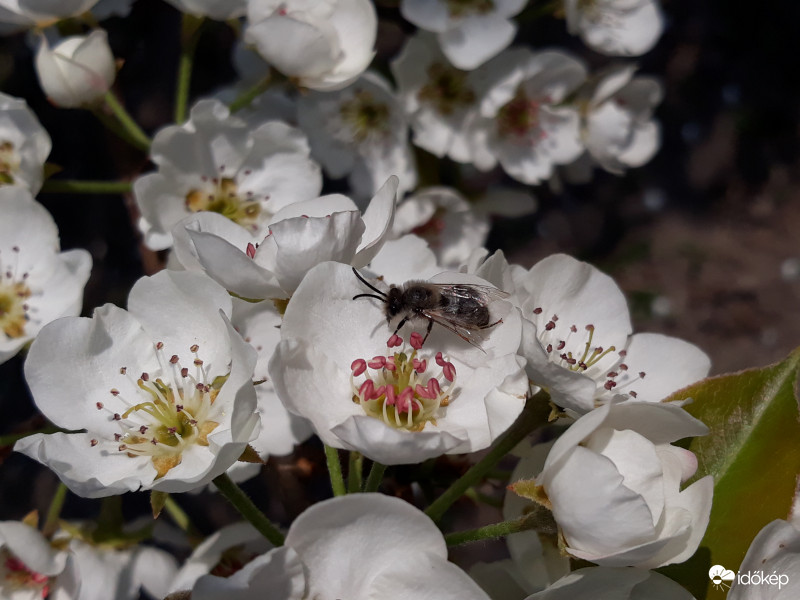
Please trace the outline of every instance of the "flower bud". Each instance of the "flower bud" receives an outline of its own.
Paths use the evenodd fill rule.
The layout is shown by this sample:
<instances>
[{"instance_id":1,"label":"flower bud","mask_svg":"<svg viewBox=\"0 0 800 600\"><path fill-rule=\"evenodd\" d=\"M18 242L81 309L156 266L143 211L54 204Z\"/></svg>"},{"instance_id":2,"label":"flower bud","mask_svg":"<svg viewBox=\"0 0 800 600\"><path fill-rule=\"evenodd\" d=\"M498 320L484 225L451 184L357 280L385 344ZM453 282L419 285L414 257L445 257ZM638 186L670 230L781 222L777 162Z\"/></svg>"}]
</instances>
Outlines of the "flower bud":
<instances>
[{"instance_id":1,"label":"flower bud","mask_svg":"<svg viewBox=\"0 0 800 600\"><path fill-rule=\"evenodd\" d=\"M87 36L74 36L63 39L52 49L43 37L36 58L36 68L41 87L51 102L59 107L68 108L80 107L97 100L108 91L115 78L116 71L113 56L104 30L96 30Z\"/></svg>"}]
</instances>

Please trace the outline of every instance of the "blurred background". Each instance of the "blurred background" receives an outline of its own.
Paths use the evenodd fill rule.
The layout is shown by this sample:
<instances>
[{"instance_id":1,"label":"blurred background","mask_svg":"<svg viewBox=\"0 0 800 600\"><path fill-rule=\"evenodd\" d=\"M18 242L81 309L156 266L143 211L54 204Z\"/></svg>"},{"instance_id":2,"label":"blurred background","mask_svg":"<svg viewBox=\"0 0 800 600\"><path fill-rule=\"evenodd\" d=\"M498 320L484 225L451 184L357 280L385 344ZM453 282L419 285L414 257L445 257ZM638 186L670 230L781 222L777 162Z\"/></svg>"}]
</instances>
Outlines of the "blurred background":
<instances>
[{"instance_id":1,"label":"blurred background","mask_svg":"<svg viewBox=\"0 0 800 600\"><path fill-rule=\"evenodd\" d=\"M712 374L777 362L800 343L800 37L800 3L784 0L757 3L731 0L662 0L668 28L654 50L637 60L640 73L660 77L666 94L655 114L662 127L662 147L651 162L620 177L596 170L590 184L570 185L557 177L533 189L540 209L529 217L494 220L488 249L503 249L510 261L528 267L549 254L562 251L594 264L613 276L628 296L636 331L662 332L696 343L712 357ZM141 247L131 197L39 194L59 226L63 248L84 247L92 253L95 265L86 291L84 315L105 302L123 305L134 280L158 269L164 258ZM59 178L127 180L150 168L145 156L116 139L88 111L55 109L44 97L37 82L25 33L0 39L0 90L26 99L54 141L49 161L62 168ZM114 88L149 135L170 122L179 48L180 13L159 0L136 0L129 18L104 21L115 56L124 61ZM320 467L318 445L310 441L291 458L271 460L262 477L248 489L285 520L311 502L328 495L327 474ZM57 481L54 475L6 448L0 449L0 519L19 518L34 507L44 511ZM229 57L236 33L224 23L211 23L200 40L192 82L192 100L208 94L237 79ZM22 355L0 365L0 435L44 426L30 400L22 374ZM539 48L557 44L584 58L593 69L609 62L566 33L563 20L534 17L534 9L521 14L517 41ZM414 28L400 18L395 2L379 2L378 64L385 65L399 50L405 32ZM185 500L190 515L202 515L203 530L211 530L233 518L223 499L203 493ZM468 187L499 183L520 187L499 170L486 174L466 173L462 180ZM393 482L399 494L409 494L413 474L397 468ZM71 497L65 512L74 517L93 514L95 509ZM147 496L137 493L124 501L132 514L147 509ZM446 476L463 468L458 460L432 466ZM451 183L452 164L433 175L443 184ZM341 189L341 184L328 182L325 189Z\"/></svg>"}]
</instances>

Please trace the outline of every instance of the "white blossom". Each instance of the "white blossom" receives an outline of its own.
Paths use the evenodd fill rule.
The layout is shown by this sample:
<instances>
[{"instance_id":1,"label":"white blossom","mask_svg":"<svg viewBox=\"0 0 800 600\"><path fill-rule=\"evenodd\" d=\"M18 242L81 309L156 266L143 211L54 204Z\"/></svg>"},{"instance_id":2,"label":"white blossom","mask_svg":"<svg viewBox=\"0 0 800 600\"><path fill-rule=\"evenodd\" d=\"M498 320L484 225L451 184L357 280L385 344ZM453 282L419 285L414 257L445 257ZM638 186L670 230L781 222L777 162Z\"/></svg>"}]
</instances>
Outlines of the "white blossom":
<instances>
[{"instance_id":1,"label":"white blossom","mask_svg":"<svg viewBox=\"0 0 800 600\"><path fill-rule=\"evenodd\" d=\"M204 211L218 212L263 238L272 215L289 204L316 197L322 186L320 167L309 158L309 147L304 135L298 130L278 121L268 122L253 130L242 120L230 115L227 107L215 100L201 100L192 109L188 122L164 128L155 136L151 150L151 158L159 167L158 172L139 177L134 183L134 194L142 215L139 225L145 236L145 242L151 249L165 249L172 245L171 230L178 221L195 212Z\"/></svg>"},{"instance_id":2,"label":"white blossom","mask_svg":"<svg viewBox=\"0 0 800 600\"><path fill-rule=\"evenodd\" d=\"M322 165L327 175L333 178L340 178L349 175L349 182L355 194L360 197L369 197L392 175L399 177L399 190L402 195L416 186L416 165L407 139L408 124L402 107L384 79L375 73L367 72L352 85L340 91L329 93L311 93L298 100L298 119L300 126L308 135L313 155Z\"/></svg>"},{"instance_id":3,"label":"white blossom","mask_svg":"<svg viewBox=\"0 0 800 600\"><path fill-rule=\"evenodd\" d=\"M583 140L590 157L607 171L620 174L626 169L643 165L651 159L660 146L660 126L652 117L653 109L661 100L663 93L660 83L653 77L634 77L635 66L614 66L598 76L585 94L586 98L582 105L583 125Z\"/></svg>"},{"instance_id":4,"label":"white blossom","mask_svg":"<svg viewBox=\"0 0 800 600\"><path fill-rule=\"evenodd\" d=\"M775 520L766 525L755 537L738 569L738 576L734 578L727 597L731 600L777 600L797 597L800 592L800 532L792 523L782 520ZM754 573L770 578L768 582L760 581L756 583L753 578ZM749 579L743 579L744 574L749 575Z\"/></svg>"},{"instance_id":5,"label":"white blossom","mask_svg":"<svg viewBox=\"0 0 800 600\"><path fill-rule=\"evenodd\" d=\"M195 548L175 575L169 587L170 592L191 589L199 578L212 573L219 577L229 577L258 556L271 550L273 546L249 522L240 522L220 528Z\"/></svg>"},{"instance_id":6,"label":"white blossom","mask_svg":"<svg viewBox=\"0 0 800 600\"><path fill-rule=\"evenodd\" d=\"M554 166L570 163L584 151L580 135L580 116L575 106L565 103L570 95L582 84L586 76L586 68L578 59L558 50L533 52L524 47L504 52L487 65L489 80L480 102L480 115L469 123L468 138L471 155L470 160L478 168L484 170L494 167L498 161L510 176L526 184L534 184L551 177Z\"/></svg>"},{"instance_id":7,"label":"white blossom","mask_svg":"<svg viewBox=\"0 0 800 600\"><path fill-rule=\"evenodd\" d=\"M478 67L507 47L512 42L517 30L516 24L511 19L523 9L528 0L470 0L466 1L438 0L402 0L400 7L402 16L423 30L435 32L443 53L452 64L461 69L468 70Z\"/></svg>"},{"instance_id":8,"label":"white blossom","mask_svg":"<svg viewBox=\"0 0 800 600\"><path fill-rule=\"evenodd\" d=\"M377 32L377 18L374 7L369 0L249 0L247 10L248 25L245 35L247 43L254 45L267 62L286 75L296 80L300 86L318 90L336 90L347 86L366 70L374 55L373 49Z\"/></svg>"},{"instance_id":9,"label":"white blossom","mask_svg":"<svg viewBox=\"0 0 800 600\"><path fill-rule=\"evenodd\" d=\"M484 449L511 424L522 410L529 385L516 353L520 333L518 312L501 300L489 303L491 318L499 320L486 330L481 349L468 343L441 325L434 326L426 342L414 325L399 329L399 335L392 335L400 315L388 325L383 301L355 296L370 292L347 265L325 262L308 272L290 301L281 326L281 340L268 368L278 394L288 409L308 419L323 442L332 447L356 450L383 464L414 463L446 453L464 453ZM475 276L447 272L433 277L432 283L487 285Z\"/></svg>"},{"instance_id":10,"label":"white blossom","mask_svg":"<svg viewBox=\"0 0 800 600\"><path fill-rule=\"evenodd\" d=\"M102 544L90 544L77 539L72 539L69 544L69 549L74 558L81 581L80 594L76 600L128 600L138 597L141 588L154 598L163 598L177 569L177 562L172 555L158 548L140 545L122 548L112 548Z\"/></svg>"},{"instance_id":11,"label":"white blossom","mask_svg":"<svg viewBox=\"0 0 800 600\"><path fill-rule=\"evenodd\" d=\"M40 190L43 179L43 168L52 146L50 137L24 100L0 93L0 186L15 185L28 188L34 195Z\"/></svg>"},{"instance_id":12,"label":"white blossom","mask_svg":"<svg viewBox=\"0 0 800 600\"><path fill-rule=\"evenodd\" d=\"M50 101L56 105L65 108L74 108L84 106L100 100L113 84L116 74L116 68L105 30L97 29L87 36L73 36L65 38L51 48L46 38L42 36L35 63L37 74L42 88Z\"/></svg>"},{"instance_id":13,"label":"white blossom","mask_svg":"<svg viewBox=\"0 0 800 600\"><path fill-rule=\"evenodd\" d=\"M441 158L447 156L459 162L471 162L472 158L467 126L477 115L479 98L483 91L481 84L486 68L468 72L456 68L450 65L430 35L420 33L409 38L399 56L391 62L391 69L398 86L398 95L410 120L414 144Z\"/></svg>"},{"instance_id":14,"label":"white blossom","mask_svg":"<svg viewBox=\"0 0 800 600\"><path fill-rule=\"evenodd\" d=\"M61 317L78 315L81 310L84 286L89 277L92 261L89 253L81 249L59 252L58 230L50 214L23 188L14 186L0 188L0 258L0 363L4 362L33 340L46 324Z\"/></svg>"},{"instance_id":15,"label":"white blossom","mask_svg":"<svg viewBox=\"0 0 800 600\"><path fill-rule=\"evenodd\" d=\"M24 370L37 407L53 423L77 433L34 434L19 441L14 448L51 468L74 493L86 497L102 497L147 488L171 493L187 491L204 486L234 463L257 433L258 421L252 378L256 353L233 329L227 319L231 311L231 299L225 290L204 275L190 272L163 271L154 276L141 278L132 288L126 311L109 304L95 310L93 318L65 318L46 326L32 346Z\"/></svg>"},{"instance_id":16,"label":"white blossom","mask_svg":"<svg viewBox=\"0 0 800 600\"><path fill-rule=\"evenodd\" d=\"M692 452L670 444L685 437L705 435L709 429L678 406L643 402L619 402L615 400L581 417L555 442L536 481L543 489L566 545L565 550L572 556L610 567L631 566L648 569L685 561L694 554L705 532L710 514L713 485L712 476L704 477L682 490L680 485L694 475L698 461Z\"/></svg>"},{"instance_id":17,"label":"white blossom","mask_svg":"<svg viewBox=\"0 0 800 600\"><path fill-rule=\"evenodd\" d=\"M680 339L652 333L632 334L632 327L625 297L613 279L592 266L558 253L544 259L532 267L522 282L524 291L517 290L523 311L523 337L521 353L527 360L527 370L532 382L548 391L554 403L566 409L569 414L583 414L619 395L649 402L659 402L675 391L706 376L711 368L708 356L697 347Z\"/></svg>"},{"instance_id":18,"label":"white blossom","mask_svg":"<svg viewBox=\"0 0 800 600\"><path fill-rule=\"evenodd\" d=\"M234 223L213 214L198 214L179 223L174 230L176 257L186 269L204 271L227 289L247 299L286 298L291 295L308 270L320 263L333 260L361 268L371 261L385 242L394 216L398 181L392 176L380 189L362 215L350 198L335 194L289 205L274 215L265 238L256 237Z\"/></svg>"},{"instance_id":19,"label":"white blossom","mask_svg":"<svg viewBox=\"0 0 800 600\"><path fill-rule=\"evenodd\" d=\"M658 0L565 0L564 6L568 29L571 33L579 36L592 49L603 54L614 56L638 56L647 52L656 44L662 33L664 26L664 20Z\"/></svg>"},{"instance_id":20,"label":"white blossom","mask_svg":"<svg viewBox=\"0 0 800 600\"><path fill-rule=\"evenodd\" d=\"M280 600L308 598L319 600L368 600L376 598L413 598L421 600L488 600L488 596L459 568L447 560L447 547L440 531L426 515L403 500L379 494L349 494L318 503L306 510L292 523L283 546L258 557L228 579L211 576L200 577L192 590L192 600L221 600L233 598L237 600Z\"/></svg>"},{"instance_id":21,"label":"white blossom","mask_svg":"<svg viewBox=\"0 0 800 600\"><path fill-rule=\"evenodd\" d=\"M573 571L545 590L529 596L526 600L636 600L645 598L649 600L694 600L693 596L684 588L667 577L656 572L631 568L589 567Z\"/></svg>"},{"instance_id":22,"label":"white blossom","mask_svg":"<svg viewBox=\"0 0 800 600\"><path fill-rule=\"evenodd\" d=\"M6 33L16 30L34 27L45 27L65 18L76 16L90 10L99 0L1 0L0 5L0 31Z\"/></svg>"},{"instance_id":23,"label":"white blossom","mask_svg":"<svg viewBox=\"0 0 800 600\"><path fill-rule=\"evenodd\" d=\"M0 522L0 597L12 600L39 600L43 598L50 600L77 600L80 586L80 577L77 571L74 558L68 551L54 547L35 527L19 521Z\"/></svg>"}]
</instances>

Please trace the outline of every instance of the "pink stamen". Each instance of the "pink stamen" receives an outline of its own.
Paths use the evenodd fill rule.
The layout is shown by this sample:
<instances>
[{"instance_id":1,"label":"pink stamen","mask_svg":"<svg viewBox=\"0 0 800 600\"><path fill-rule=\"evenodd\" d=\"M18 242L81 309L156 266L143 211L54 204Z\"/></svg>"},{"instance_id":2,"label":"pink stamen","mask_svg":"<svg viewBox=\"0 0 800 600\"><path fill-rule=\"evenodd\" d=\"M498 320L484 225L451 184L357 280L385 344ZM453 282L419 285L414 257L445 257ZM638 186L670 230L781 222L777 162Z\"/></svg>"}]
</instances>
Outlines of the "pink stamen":
<instances>
[{"instance_id":1,"label":"pink stamen","mask_svg":"<svg viewBox=\"0 0 800 600\"><path fill-rule=\"evenodd\" d=\"M443 373L445 377L448 381L454 381L456 373L456 369L452 363L448 362L443 368Z\"/></svg>"},{"instance_id":2,"label":"pink stamen","mask_svg":"<svg viewBox=\"0 0 800 600\"><path fill-rule=\"evenodd\" d=\"M394 362L394 357L387 357L386 359L386 363L384 366L384 368L390 371L394 371L396 370L396 366Z\"/></svg>"},{"instance_id":3,"label":"pink stamen","mask_svg":"<svg viewBox=\"0 0 800 600\"><path fill-rule=\"evenodd\" d=\"M246 250L246 253L249 258L254 259L255 257L256 252L256 248L254 244L248 242Z\"/></svg>"},{"instance_id":4,"label":"pink stamen","mask_svg":"<svg viewBox=\"0 0 800 600\"><path fill-rule=\"evenodd\" d=\"M415 392L418 397L426 399L432 399L436 396L432 396L428 389L424 387L420 384L416 384L415 388Z\"/></svg>"},{"instance_id":5,"label":"pink stamen","mask_svg":"<svg viewBox=\"0 0 800 600\"><path fill-rule=\"evenodd\" d=\"M359 387L359 394L364 401L371 400L374 396L375 392L374 383L372 380L368 379Z\"/></svg>"},{"instance_id":6,"label":"pink stamen","mask_svg":"<svg viewBox=\"0 0 800 600\"><path fill-rule=\"evenodd\" d=\"M398 335L397 334L393 334L386 343L389 348L401 346L403 342L403 339Z\"/></svg>"},{"instance_id":7,"label":"pink stamen","mask_svg":"<svg viewBox=\"0 0 800 600\"><path fill-rule=\"evenodd\" d=\"M401 392L397 398L397 408L398 412L411 412L413 409L413 399L414 391L409 385Z\"/></svg>"},{"instance_id":8,"label":"pink stamen","mask_svg":"<svg viewBox=\"0 0 800 600\"><path fill-rule=\"evenodd\" d=\"M395 405L396 400L396 396L394 386L388 385L385 389L386 400L386 404L390 406Z\"/></svg>"},{"instance_id":9,"label":"pink stamen","mask_svg":"<svg viewBox=\"0 0 800 600\"><path fill-rule=\"evenodd\" d=\"M425 359L420 360L415 358L412 362L413 369L420 374L424 372L427 368L427 360Z\"/></svg>"},{"instance_id":10,"label":"pink stamen","mask_svg":"<svg viewBox=\"0 0 800 600\"><path fill-rule=\"evenodd\" d=\"M431 378L428 383L428 392L431 398L438 396L440 392L440 384L436 378Z\"/></svg>"},{"instance_id":11,"label":"pink stamen","mask_svg":"<svg viewBox=\"0 0 800 600\"><path fill-rule=\"evenodd\" d=\"M378 369L382 368L386 366L386 357L382 356L375 356L367 365L372 369Z\"/></svg>"},{"instance_id":12,"label":"pink stamen","mask_svg":"<svg viewBox=\"0 0 800 600\"><path fill-rule=\"evenodd\" d=\"M423 339L422 335L417 332L413 332L410 337L410 344L414 349L418 350L422 349Z\"/></svg>"},{"instance_id":13,"label":"pink stamen","mask_svg":"<svg viewBox=\"0 0 800 600\"><path fill-rule=\"evenodd\" d=\"M365 372L367 367L367 362L363 359L355 359L351 364L351 368L353 376L358 376Z\"/></svg>"}]
</instances>

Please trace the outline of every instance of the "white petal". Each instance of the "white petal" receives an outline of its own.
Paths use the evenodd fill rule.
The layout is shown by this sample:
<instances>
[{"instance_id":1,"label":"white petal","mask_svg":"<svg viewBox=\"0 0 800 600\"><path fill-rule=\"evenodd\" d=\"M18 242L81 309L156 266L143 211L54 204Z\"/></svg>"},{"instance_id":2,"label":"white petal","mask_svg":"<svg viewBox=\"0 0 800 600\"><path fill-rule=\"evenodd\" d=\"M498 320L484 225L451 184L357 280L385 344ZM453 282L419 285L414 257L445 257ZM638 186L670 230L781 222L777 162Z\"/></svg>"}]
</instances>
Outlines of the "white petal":
<instances>
[{"instance_id":1,"label":"white petal","mask_svg":"<svg viewBox=\"0 0 800 600\"><path fill-rule=\"evenodd\" d=\"M463 70L470 70L478 67L507 47L513 39L516 32L516 25L499 14L494 13L486 16L470 16L459 21L458 25L438 34L438 38L443 52L453 65Z\"/></svg>"}]
</instances>

